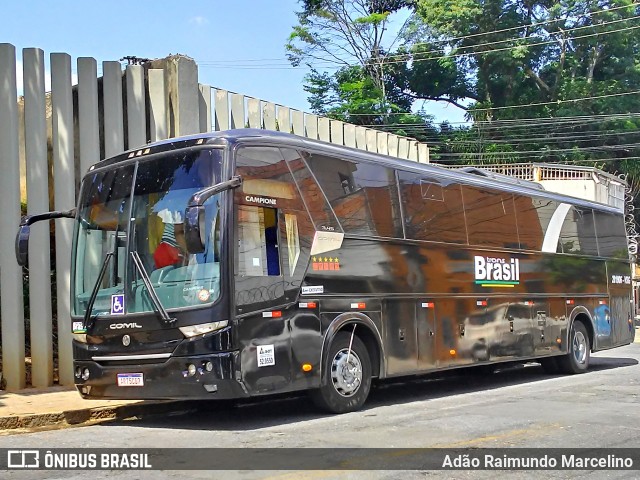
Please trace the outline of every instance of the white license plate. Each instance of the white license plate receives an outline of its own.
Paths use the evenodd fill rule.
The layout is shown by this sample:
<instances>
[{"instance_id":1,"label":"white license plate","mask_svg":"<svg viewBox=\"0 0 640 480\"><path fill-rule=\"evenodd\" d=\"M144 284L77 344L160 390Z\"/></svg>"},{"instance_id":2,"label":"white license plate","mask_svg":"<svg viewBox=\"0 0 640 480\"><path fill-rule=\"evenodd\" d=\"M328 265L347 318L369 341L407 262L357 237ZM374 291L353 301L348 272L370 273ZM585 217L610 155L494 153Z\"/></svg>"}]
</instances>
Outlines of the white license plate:
<instances>
[{"instance_id":1,"label":"white license plate","mask_svg":"<svg viewBox=\"0 0 640 480\"><path fill-rule=\"evenodd\" d=\"M144 386L144 379L142 373L128 373L124 374L117 374L117 385L120 387L126 387L133 386L135 387Z\"/></svg>"}]
</instances>

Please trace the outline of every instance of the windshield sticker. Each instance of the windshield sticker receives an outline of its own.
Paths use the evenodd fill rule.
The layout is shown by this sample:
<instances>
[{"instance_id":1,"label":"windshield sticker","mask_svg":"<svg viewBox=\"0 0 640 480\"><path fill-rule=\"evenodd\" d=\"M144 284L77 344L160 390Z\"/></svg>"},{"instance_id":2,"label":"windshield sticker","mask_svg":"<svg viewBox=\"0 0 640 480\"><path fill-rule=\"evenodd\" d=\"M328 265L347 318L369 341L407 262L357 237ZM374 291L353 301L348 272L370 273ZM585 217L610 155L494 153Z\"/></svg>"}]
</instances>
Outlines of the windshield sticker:
<instances>
[{"instance_id":1,"label":"windshield sticker","mask_svg":"<svg viewBox=\"0 0 640 480\"><path fill-rule=\"evenodd\" d=\"M315 271L340 270L340 263L339 258L327 257L315 257L315 255L312 259L312 270Z\"/></svg>"},{"instance_id":2,"label":"windshield sticker","mask_svg":"<svg viewBox=\"0 0 640 480\"><path fill-rule=\"evenodd\" d=\"M123 315L125 310L125 305L124 294L117 294L111 296L111 309L110 311L111 315Z\"/></svg>"},{"instance_id":3,"label":"windshield sticker","mask_svg":"<svg viewBox=\"0 0 640 480\"><path fill-rule=\"evenodd\" d=\"M301 292L303 295L307 295L322 294L324 290L323 286L303 286Z\"/></svg>"},{"instance_id":4,"label":"windshield sticker","mask_svg":"<svg viewBox=\"0 0 640 480\"><path fill-rule=\"evenodd\" d=\"M258 367L271 366L275 365L274 345L259 345L257 348L257 359Z\"/></svg>"},{"instance_id":5,"label":"windshield sticker","mask_svg":"<svg viewBox=\"0 0 640 480\"><path fill-rule=\"evenodd\" d=\"M315 231L314 237L310 254L313 255L317 255L340 249L342 245L344 237L344 233L334 232L321 232Z\"/></svg>"},{"instance_id":6,"label":"windshield sticker","mask_svg":"<svg viewBox=\"0 0 640 480\"><path fill-rule=\"evenodd\" d=\"M72 324L72 332L75 333L84 333L87 331L86 330L83 325L83 322L81 321L74 321Z\"/></svg>"},{"instance_id":7,"label":"windshield sticker","mask_svg":"<svg viewBox=\"0 0 640 480\"><path fill-rule=\"evenodd\" d=\"M197 295L198 299L202 302L206 302L208 301L210 297L210 293L209 290L205 289L203 289L199 291Z\"/></svg>"},{"instance_id":8,"label":"windshield sticker","mask_svg":"<svg viewBox=\"0 0 640 480\"><path fill-rule=\"evenodd\" d=\"M475 283L485 287L513 287L520 284L520 280L519 275L520 271L518 259L508 259L495 257L481 256L474 256L475 272Z\"/></svg>"}]
</instances>

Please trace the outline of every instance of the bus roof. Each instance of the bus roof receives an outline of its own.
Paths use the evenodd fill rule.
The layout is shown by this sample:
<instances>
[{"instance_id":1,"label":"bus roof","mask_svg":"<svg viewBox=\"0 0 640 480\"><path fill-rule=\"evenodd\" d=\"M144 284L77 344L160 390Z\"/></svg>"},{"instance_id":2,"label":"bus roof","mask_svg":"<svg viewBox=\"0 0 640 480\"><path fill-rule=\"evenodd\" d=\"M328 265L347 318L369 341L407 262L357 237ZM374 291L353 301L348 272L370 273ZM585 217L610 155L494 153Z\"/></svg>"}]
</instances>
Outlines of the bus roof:
<instances>
[{"instance_id":1,"label":"bus roof","mask_svg":"<svg viewBox=\"0 0 640 480\"><path fill-rule=\"evenodd\" d=\"M548 191L537 183L494 173L477 167L467 167L453 170L434 164L426 164L318 140L283 132L249 128L242 128L177 137L148 144L125 152L114 157L102 160L92 168L101 168L145 155L166 152L184 148L197 147L204 144L211 145L229 146L240 143L263 144L274 144L332 155L339 155L343 158L377 164L389 167L417 173L423 173L458 181L468 184L528 195L540 196L564 202L619 213L623 212L619 209L599 202Z\"/></svg>"}]
</instances>

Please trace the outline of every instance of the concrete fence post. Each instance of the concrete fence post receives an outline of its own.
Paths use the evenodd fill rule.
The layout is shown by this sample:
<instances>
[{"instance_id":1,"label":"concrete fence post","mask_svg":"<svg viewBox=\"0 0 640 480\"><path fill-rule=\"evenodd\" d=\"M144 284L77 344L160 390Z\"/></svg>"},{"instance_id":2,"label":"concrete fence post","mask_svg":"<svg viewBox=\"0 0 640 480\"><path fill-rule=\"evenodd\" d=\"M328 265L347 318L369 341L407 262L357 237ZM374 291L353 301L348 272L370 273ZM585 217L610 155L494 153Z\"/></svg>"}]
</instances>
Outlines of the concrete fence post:
<instances>
[{"instance_id":1,"label":"concrete fence post","mask_svg":"<svg viewBox=\"0 0 640 480\"><path fill-rule=\"evenodd\" d=\"M312 139L318 139L318 116L311 114L304 114L305 122L305 136Z\"/></svg>"},{"instance_id":2,"label":"concrete fence post","mask_svg":"<svg viewBox=\"0 0 640 480\"><path fill-rule=\"evenodd\" d=\"M118 154L124 151L124 132L123 109L122 74L121 63L114 61L105 61L103 64L103 101L105 157L110 157Z\"/></svg>"},{"instance_id":3,"label":"concrete fence post","mask_svg":"<svg viewBox=\"0 0 640 480\"><path fill-rule=\"evenodd\" d=\"M264 128L267 130L276 131L276 104L269 102L265 102L262 111L263 118L264 124Z\"/></svg>"},{"instance_id":4,"label":"concrete fence post","mask_svg":"<svg viewBox=\"0 0 640 480\"><path fill-rule=\"evenodd\" d=\"M430 163L429 152L428 146L426 144L422 143L418 143L417 145L418 149L418 153L417 158L418 162L423 163Z\"/></svg>"},{"instance_id":5,"label":"concrete fence post","mask_svg":"<svg viewBox=\"0 0 640 480\"><path fill-rule=\"evenodd\" d=\"M414 161L418 162L418 142L414 140L410 140L409 143L408 159Z\"/></svg>"},{"instance_id":6,"label":"concrete fence post","mask_svg":"<svg viewBox=\"0 0 640 480\"><path fill-rule=\"evenodd\" d=\"M407 159L408 157L409 146L408 139L404 137L400 137L398 143L398 157L403 159Z\"/></svg>"},{"instance_id":7,"label":"concrete fence post","mask_svg":"<svg viewBox=\"0 0 640 480\"><path fill-rule=\"evenodd\" d=\"M372 129L367 129L366 132L365 139L366 137L366 142L367 150L371 152L377 152L377 131Z\"/></svg>"},{"instance_id":8,"label":"concrete fence post","mask_svg":"<svg viewBox=\"0 0 640 480\"><path fill-rule=\"evenodd\" d=\"M393 134L389 134L388 137L388 155L395 157L398 157L398 152L399 138L397 135Z\"/></svg>"},{"instance_id":9,"label":"concrete fence post","mask_svg":"<svg viewBox=\"0 0 640 480\"><path fill-rule=\"evenodd\" d=\"M279 131L287 133L291 133L290 108L284 106L278 105L277 113L278 129Z\"/></svg>"},{"instance_id":10,"label":"concrete fence post","mask_svg":"<svg viewBox=\"0 0 640 480\"><path fill-rule=\"evenodd\" d=\"M215 94L215 131L222 131L230 129L229 101L229 92L225 90L216 89Z\"/></svg>"},{"instance_id":11,"label":"concrete fence post","mask_svg":"<svg viewBox=\"0 0 640 480\"><path fill-rule=\"evenodd\" d=\"M243 95L235 93L230 93L231 111L231 128L234 129L245 128L245 103L244 105L245 98Z\"/></svg>"},{"instance_id":12,"label":"concrete fence post","mask_svg":"<svg viewBox=\"0 0 640 480\"><path fill-rule=\"evenodd\" d=\"M63 53L53 53L51 57L52 105L52 146L53 152L54 210L67 210L73 208L76 204L75 186L76 180L74 165L74 134L71 68L71 57ZM59 383L63 385L74 385L70 308L70 270L73 223L70 219L55 219L57 311L58 333L58 353Z\"/></svg>"},{"instance_id":13,"label":"concrete fence post","mask_svg":"<svg viewBox=\"0 0 640 480\"><path fill-rule=\"evenodd\" d=\"M49 198L46 115L44 73L44 53L41 49L27 48L23 50L23 60L25 136L26 177L27 183L27 214L35 214L49 211ZM29 244L29 268L30 340L32 365L31 370L31 382L34 387L40 388L53 385L53 360L50 255L50 222L40 222L31 226L31 234Z\"/></svg>"},{"instance_id":14,"label":"concrete fence post","mask_svg":"<svg viewBox=\"0 0 640 480\"><path fill-rule=\"evenodd\" d=\"M0 309L1 313L3 376L6 381L7 390L17 390L25 387L25 336L23 304L22 272L15 259L14 246L15 236L20 219L20 188L17 93L16 76L16 50L12 44L0 44L0 161L3 170L0 176L0 190L2 194L3 211L0 217Z\"/></svg>"},{"instance_id":15,"label":"concrete fence post","mask_svg":"<svg viewBox=\"0 0 640 480\"><path fill-rule=\"evenodd\" d=\"M292 133L299 136L305 136L304 119L304 115L302 111L294 109L290 109L291 115Z\"/></svg>"},{"instance_id":16,"label":"concrete fence post","mask_svg":"<svg viewBox=\"0 0 640 480\"><path fill-rule=\"evenodd\" d=\"M356 143L356 126L352 124L344 123L344 145L351 147L356 148L357 144Z\"/></svg>"},{"instance_id":17,"label":"concrete fence post","mask_svg":"<svg viewBox=\"0 0 640 480\"><path fill-rule=\"evenodd\" d=\"M340 145L344 145L344 122L337 120L330 120L330 127L331 143Z\"/></svg>"},{"instance_id":18,"label":"concrete fence post","mask_svg":"<svg viewBox=\"0 0 640 480\"><path fill-rule=\"evenodd\" d=\"M149 103L148 108L150 131L150 141L154 141L163 140L168 138L168 118L167 109L168 101L166 92L165 73L164 69L150 69L147 71L148 77Z\"/></svg>"},{"instance_id":19,"label":"concrete fence post","mask_svg":"<svg viewBox=\"0 0 640 480\"><path fill-rule=\"evenodd\" d=\"M97 72L97 66L95 58L85 57L77 59L78 83L78 114L79 136L80 166L80 176L82 177L88 170L90 166L96 163L100 160L100 147L98 109Z\"/></svg>"},{"instance_id":20,"label":"concrete fence post","mask_svg":"<svg viewBox=\"0 0 640 480\"><path fill-rule=\"evenodd\" d=\"M248 124L249 128L262 128L261 112L260 107L260 100L255 98L247 97L247 108Z\"/></svg>"},{"instance_id":21,"label":"concrete fence post","mask_svg":"<svg viewBox=\"0 0 640 480\"><path fill-rule=\"evenodd\" d=\"M207 85L199 84L199 128L200 133L212 132L212 127L211 114L212 110L211 105L211 87Z\"/></svg>"},{"instance_id":22,"label":"concrete fence post","mask_svg":"<svg viewBox=\"0 0 640 480\"><path fill-rule=\"evenodd\" d=\"M376 135L377 141L377 152L381 154L386 155L388 154L388 136L389 136L388 132L381 131L377 131Z\"/></svg>"},{"instance_id":23,"label":"concrete fence post","mask_svg":"<svg viewBox=\"0 0 640 480\"><path fill-rule=\"evenodd\" d=\"M318 117L318 138L323 141L330 142L331 140L330 122L329 118L323 117Z\"/></svg>"},{"instance_id":24,"label":"concrete fence post","mask_svg":"<svg viewBox=\"0 0 640 480\"><path fill-rule=\"evenodd\" d=\"M127 119L128 143L126 148L131 149L145 145L147 143L146 126L146 108L144 74L144 69L142 65L129 65L126 69L126 77Z\"/></svg>"},{"instance_id":25,"label":"concrete fence post","mask_svg":"<svg viewBox=\"0 0 640 480\"><path fill-rule=\"evenodd\" d=\"M366 135L367 129L364 127L360 126L356 126L355 131L356 148L358 148L362 150L367 150Z\"/></svg>"}]
</instances>

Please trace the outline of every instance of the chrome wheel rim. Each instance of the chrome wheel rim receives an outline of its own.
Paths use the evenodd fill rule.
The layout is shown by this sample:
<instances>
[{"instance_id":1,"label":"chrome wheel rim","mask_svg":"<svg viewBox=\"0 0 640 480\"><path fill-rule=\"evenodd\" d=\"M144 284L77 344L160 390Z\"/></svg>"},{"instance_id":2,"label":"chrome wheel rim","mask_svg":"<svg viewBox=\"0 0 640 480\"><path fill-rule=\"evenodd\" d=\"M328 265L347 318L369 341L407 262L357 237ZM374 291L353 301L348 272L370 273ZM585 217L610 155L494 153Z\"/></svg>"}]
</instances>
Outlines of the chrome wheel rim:
<instances>
[{"instance_id":1,"label":"chrome wheel rim","mask_svg":"<svg viewBox=\"0 0 640 480\"><path fill-rule=\"evenodd\" d=\"M572 351L574 358L578 364L583 364L586 362L587 354L587 341L582 331L576 331L574 333L572 345Z\"/></svg>"},{"instance_id":2,"label":"chrome wheel rim","mask_svg":"<svg viewBox=\"0 0 640 480\"><path fill-rule=\"evenodd\" d=\"M362 366L361 361L357 354L352 349L350 353L346 348L337 352L333 359L331 366L331 377L333 386L337 393L344 397L351 397L358 391L362 381Z\"/></svg>"}]
</instances>

